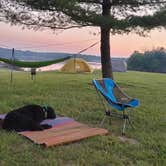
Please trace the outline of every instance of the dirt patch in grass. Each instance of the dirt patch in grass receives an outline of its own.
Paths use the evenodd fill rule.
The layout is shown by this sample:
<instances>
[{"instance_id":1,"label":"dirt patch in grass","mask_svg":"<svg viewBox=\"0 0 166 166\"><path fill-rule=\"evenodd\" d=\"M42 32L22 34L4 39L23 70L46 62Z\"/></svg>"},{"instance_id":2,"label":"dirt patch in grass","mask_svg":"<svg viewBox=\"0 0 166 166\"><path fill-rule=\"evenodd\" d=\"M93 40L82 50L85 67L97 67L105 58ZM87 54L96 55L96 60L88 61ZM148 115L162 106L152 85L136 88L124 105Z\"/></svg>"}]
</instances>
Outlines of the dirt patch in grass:
<instances>
[{"instance_id":1,"label":"dirt patch in grass","mask_svg":"<svg viewBox=\"0 0 166 166\"><path fill-rule=\"evenodd\" d=\"M118 136L118 138L121 142L126 143L130 143L128 144L136 145L140 143L135 139L126 137L127 136Z\"/></svg>"}]
</instances>

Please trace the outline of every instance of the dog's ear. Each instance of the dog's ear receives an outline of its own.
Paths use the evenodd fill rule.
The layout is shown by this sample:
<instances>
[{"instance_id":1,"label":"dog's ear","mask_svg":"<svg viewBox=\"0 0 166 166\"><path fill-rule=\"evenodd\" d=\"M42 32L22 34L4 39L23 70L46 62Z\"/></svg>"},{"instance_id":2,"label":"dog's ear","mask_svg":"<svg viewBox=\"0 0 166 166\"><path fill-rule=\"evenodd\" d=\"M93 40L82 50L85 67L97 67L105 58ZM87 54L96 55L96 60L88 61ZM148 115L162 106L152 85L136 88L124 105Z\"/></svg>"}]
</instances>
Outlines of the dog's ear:
<instances>
[{"instance_id":1,"label":"dog's ear","mask_svg":"<svg viewBox=\"0 0 166 166\"><path fill-rule=\"evenodd\" d=\"M47 117L48 119L52 119L56 118L56 115L53 108L49 106L47 108Z\"/></svg>"}]
</instances>

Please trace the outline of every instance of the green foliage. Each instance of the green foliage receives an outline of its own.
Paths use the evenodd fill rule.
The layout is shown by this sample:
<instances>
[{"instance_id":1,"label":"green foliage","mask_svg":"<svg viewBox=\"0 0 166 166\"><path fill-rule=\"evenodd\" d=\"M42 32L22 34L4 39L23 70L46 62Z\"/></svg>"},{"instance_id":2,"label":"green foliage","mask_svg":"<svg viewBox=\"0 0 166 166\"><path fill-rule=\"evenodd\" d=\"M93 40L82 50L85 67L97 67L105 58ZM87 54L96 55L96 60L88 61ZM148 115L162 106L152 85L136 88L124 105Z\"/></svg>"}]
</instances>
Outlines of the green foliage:
<instances>
[{"instance_id":1,"label":"green foliage","mask_svg":"<svg viewBox=\"0 0 166 166\"><path fill-rule=\"evenodd\" d=\"M64 61L70 58L70 55L69 57L61 58L49 61L37 61L33 62L27 61L21 61L15 60L13 61L5 58L1 58L0 56L0 61L2 61L8 64L9 64L19 67L34 68L42 67L47 66L53 64L59 63Z\"/></svg>"},{"instance_id":2,"label":"green foliage","mask_svg":"<svg viewBox=\"0 0 166 166\"><path fill-rule=\"evenodd\" d=\"M166 52L165 50L161 48L162 49L151 50L153 51L147 51L143 54L142 54L138 52L134 52L128 60L127 62L128 66L128 70L146 71L149 72L157 72L166 73Z\"/></svg>"},{"instance_id":3,"label":"green foliage","mask_svg":"<svg viewBox=\"0 0 166 166\"><path fill-rule=\"evenodd\" d=\"M52 29L63 29L76 27L89 26L97 26L110 28L112 33L116 33L129 32L133 30L139 33L149 30L156 27L166 27L166 4L165 0L145 0L143 1L137 0L114 1L106 0L101 1L99 0L51 0L46 1L40 0L22 0L10 1L0 0L0 7L1 17L2 21L6 21L10 22L14 24L19 24L24 25L27 27L37 29L43 27L49 27ZM107 15L102 14L107 10ZM13 10L14 7L17 10ZM38 12L38 15L35 13ZM140 26L142 29L141 31Z\"/></svg>"},{"instance_id":4,"label":"green foliage","mask_svg":"<svg viewBox=\"0 0 166 166\"><path fill-rule=\"evenodd\" d=\"M166 161L165 157L166 151L165 136L166 138L165 125L165 121L166 113L165 109L166 105L166 90L165 86L166 78L166 74L161 74L137 72L129 72L125 73L115 73L115 80L128 95L138 98L141 104L133 113L134 130L129 127L126 132L126 136L137 141L139 143L134 144L127 142L121 142L118 137L121 136L121 121L113 118L111 127L109 121L106 121L104 127L110 130L110 134L106 136L99 136L87 139L70 144L49 148L44 148L35 144L15 133L11 133L1 130L0 133L0 166L23 166L65 166L69 165L78 166L131 166L162 166L166 165ZM55 109L57 114L72 117L83 123L87 123L88 125L98 127L104 115L104 110L102 105L91 82L93 78L100 78L100 72L96 72L92 74L68 74L56 72L49 72L37 73L35 82L31 80L27 73L23 72L15 72L13 76L14 80L12 86L10 83L10 74L8 71L0 70L0 113L6 113L11 110L30 103L51 105Z\"/></svg>"}]
</instances>

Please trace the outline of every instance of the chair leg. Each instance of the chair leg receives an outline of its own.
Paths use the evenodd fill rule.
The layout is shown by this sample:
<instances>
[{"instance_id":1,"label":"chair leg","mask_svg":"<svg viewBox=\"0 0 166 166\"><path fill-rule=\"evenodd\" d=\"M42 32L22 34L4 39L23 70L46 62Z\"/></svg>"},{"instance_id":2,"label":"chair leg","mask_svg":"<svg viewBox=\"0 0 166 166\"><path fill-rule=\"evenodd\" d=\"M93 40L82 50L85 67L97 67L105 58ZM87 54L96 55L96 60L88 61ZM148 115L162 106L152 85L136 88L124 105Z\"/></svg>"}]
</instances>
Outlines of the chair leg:
<instances>
[{"instance_id":1,"label":"chair leg","mask_svg":"<svg viewBox=\"0 0 166 166\"><path fill-rule=\"evenodd\" d=\"M127 118L124 118L123 126L122 131L122 135L125 135L125 130L126 126Z\"/></svg>"},{"instance_id":2,"label":"chair leg","mask_svg":"<svg viewBox=\"0 0 166 166\"><path fill-rule=\"evenodd\" d=\"M126 135L125 134L126 123L128 122L128 123L134 130L134 126L133 126L131 121L129 117L129 115L128 115L123 112L123 122L124 120L122 131L122 135Z\"/></svg>"},{"instance_id":3,"label":"chair leg","mask_svg":"<svg viewBox=\"0 0 166 166\"><path fill-rule=\"evenodd\" d=\"M132 128L133 130L134 128L134 127L129 117L128 118L128 122L129 124Z\"/></svg>"},{"instance_id":4,"label":"chair leg","mask_svg":"<svg viewBox=\"0 0 166 166\"><path fill-rule=\"evenodd\" d=\"M104 121L105 123L106 115L104 115L104 117L101 122L100 125L100 127L103 127Z\"/></svg>"}]
</instances>

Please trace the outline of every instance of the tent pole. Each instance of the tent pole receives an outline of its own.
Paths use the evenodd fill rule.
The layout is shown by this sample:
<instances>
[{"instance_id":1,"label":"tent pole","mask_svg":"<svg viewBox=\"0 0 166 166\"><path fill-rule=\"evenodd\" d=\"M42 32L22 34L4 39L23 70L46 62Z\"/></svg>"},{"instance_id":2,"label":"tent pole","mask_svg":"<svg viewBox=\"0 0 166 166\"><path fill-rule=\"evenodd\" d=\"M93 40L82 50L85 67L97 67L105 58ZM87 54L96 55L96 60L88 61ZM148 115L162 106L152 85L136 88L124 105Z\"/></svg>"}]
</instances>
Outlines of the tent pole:
<instances>
[{"instance_id":1,"label":"tent pole","mask_svg":"<svg viewBox=\"0 0 166 166\"><path fill-rule=\"evenodd\" d=\"M76 54L74 54L74 71L76 74Z\"/></svg>"},{"instance_id":2,"label":"tent pole","mask_svg":"<svg viewBox=\"0 0 166 166\"><path fill-rule=\"evenodd\" d=\"M12 58L11 56L12 62L11 69L10 82L11 84L13 81L13 77L14 63L14 47L12 50Z\"/></svg>"}]
</instances>

